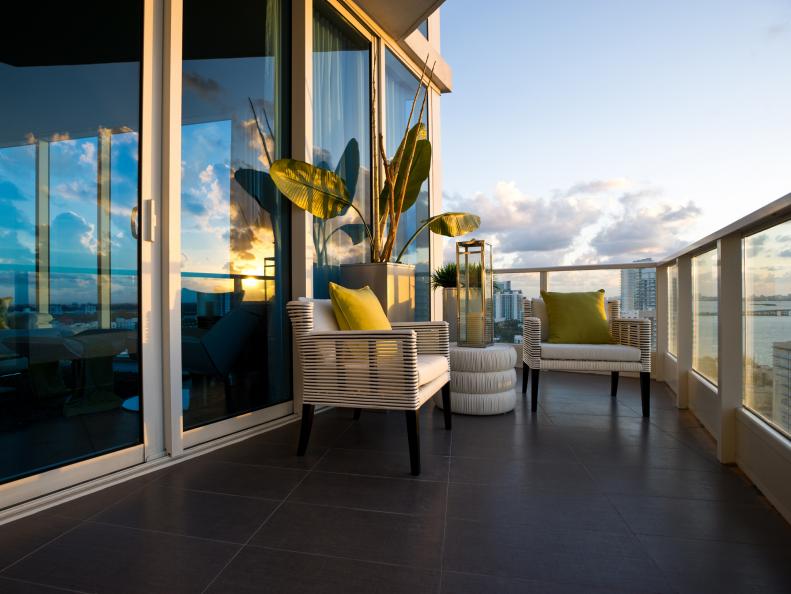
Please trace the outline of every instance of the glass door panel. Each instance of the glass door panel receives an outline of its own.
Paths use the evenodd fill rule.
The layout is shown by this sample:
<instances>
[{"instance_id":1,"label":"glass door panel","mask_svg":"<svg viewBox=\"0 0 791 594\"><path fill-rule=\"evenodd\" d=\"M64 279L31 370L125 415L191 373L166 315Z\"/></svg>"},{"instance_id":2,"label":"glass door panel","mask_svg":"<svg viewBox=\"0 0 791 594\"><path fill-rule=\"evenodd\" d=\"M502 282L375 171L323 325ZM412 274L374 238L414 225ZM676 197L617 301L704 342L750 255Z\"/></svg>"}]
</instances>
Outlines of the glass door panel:
<instances>
[{"instance_id":1,"label":"glass door panel","mask_svg":"<svg viewBox=\"0 0 791 594\"><path fill-rule=\"evenodd\" d=\"M0 401L0 483L127 447L142 443L139 350L138 240L133 230L139 198L138 153L140 79L143 2L126 1L102 8L71 3L49 6L45 12L35 5L17 4L0 24L0 89L0 187ZM35 22L38 31L65 31L68 35L30 37L22 22Z\"/></svg>"},{"instance_id":2,"label":"glass door panel","mask_svg":"<svg viewBox=\"0 0 791 594\"><path fill-rule=\"evenodd\" d=\"M285 305L289 292L289 205L276 191L267 172L272 162L284 153L284 48L281 1L230 0L218 11L216 2L198 1L184 2L181 243L182 251L182 392L183 426L186 430L290 400L290 334L287 327Z\"/></svg>"}]
</instances>

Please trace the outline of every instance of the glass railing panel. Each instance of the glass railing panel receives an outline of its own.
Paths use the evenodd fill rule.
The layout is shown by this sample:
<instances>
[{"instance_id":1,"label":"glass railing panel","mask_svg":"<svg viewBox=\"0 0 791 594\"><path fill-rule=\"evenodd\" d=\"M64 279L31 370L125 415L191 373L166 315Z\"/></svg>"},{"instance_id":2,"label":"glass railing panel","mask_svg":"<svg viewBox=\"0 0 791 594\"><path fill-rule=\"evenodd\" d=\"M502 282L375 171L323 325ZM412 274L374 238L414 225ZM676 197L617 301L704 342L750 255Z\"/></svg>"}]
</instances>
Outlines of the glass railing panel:
<instances>
[{"instance_id":1,"label":"glass railing panel","mask_svg":"<svg viewBox=\"0 0 791 594\"><path fill-rule=\"evenodd\" d=\"M667 296L668 310L667 323L668 345L668 352L676 357L678 353L678 265L673 265L668 267L667 273L668 275Z\"/></svg>"},{"instance_id":2,"label":"glass railing panel","mask_svg":"<svg viewBox=\"0 0 791 594\"><path fill-rule=\"evenodd\" d=\"M692 259L693 319L693 353L692 368L715 385L718 381L718 251L714 249Z\"/></svg>"},{"instance_id":3,"label":"glass railing panel","mask_svg":"<svg viewBox=\"0 0 791 594\"><path fill-rule=\"evenodd\" d=\"M524 300L540 296L540 273L511 273L509 274L495 274L495 281L493 302L494 318L494 333L496 342L521 344L523 328L523 308Z\"/></svg>"},{"instance_id":4,"label":"glass railing panel","mask_svg":"<svg viewBox=\"0 0 791 594\"><path fill-rule=\"evenodd\" d=\"M791 236L791 220L777 226L745 238L743 247L744 259L744 405L787 435L791 436L791 263L788 243Z\"/></svg>"}]
</instances>

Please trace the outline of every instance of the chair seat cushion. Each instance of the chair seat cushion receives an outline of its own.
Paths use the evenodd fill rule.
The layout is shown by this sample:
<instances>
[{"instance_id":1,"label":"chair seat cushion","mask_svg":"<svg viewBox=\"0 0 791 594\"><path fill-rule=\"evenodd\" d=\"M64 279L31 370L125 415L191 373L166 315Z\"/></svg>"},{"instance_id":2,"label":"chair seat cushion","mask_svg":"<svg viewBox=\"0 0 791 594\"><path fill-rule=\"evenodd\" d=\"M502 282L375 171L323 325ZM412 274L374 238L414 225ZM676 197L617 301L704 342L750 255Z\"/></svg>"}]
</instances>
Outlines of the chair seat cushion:
<instances>
[{"instance_id":1,"label":"chair seat cushion","mask_svg":"<svg viewBox=\"0 0 791 594\"><path fill-rule=\"evenodd\" d=\"M417 356L417 363L419 379L419 385L424 385L436 379L442 375L449 372L448 360L445 356L437 354L422 354Z\"/></svg>"},{"instance_id":2,"label":"chair seat cushion","mask_svg":"<svg viewBox=\"0 0 791 594\"><path fill-rule=\"evenodd\" d=\"M620 362L639 362L641 358L641 352L639 348L615 344L569 344L541 343L541 358L551 360L607 361Z\"/></svg>"}]
</instances>

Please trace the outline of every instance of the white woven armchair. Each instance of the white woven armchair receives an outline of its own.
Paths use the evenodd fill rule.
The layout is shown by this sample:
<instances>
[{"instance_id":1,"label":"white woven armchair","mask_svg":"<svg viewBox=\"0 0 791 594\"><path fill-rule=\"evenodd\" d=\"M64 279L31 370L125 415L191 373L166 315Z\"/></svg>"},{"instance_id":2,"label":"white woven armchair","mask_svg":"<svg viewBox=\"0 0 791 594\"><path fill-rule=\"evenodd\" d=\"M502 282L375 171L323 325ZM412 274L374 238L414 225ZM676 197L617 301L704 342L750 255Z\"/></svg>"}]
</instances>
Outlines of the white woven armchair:
<instances>
[{"instance_id":1,"label":"white woven armchair","mask_svg":"<svg viewBox=\"0 0 791 594\"><path fill-rule=\"evenodd\" d=\"M610 332L617 344L559 344L546 342L549 332L549 321L543 300L534 298L524 300L523 351L523 380L522 393L526 394L529 375L531 380L531 411L537 411L537 405L540 370L553 370L611 372L611 397L617 396L619 372L639 372L640 380L643 417L650 417L651 323L646 319L629 319L620 317L620 300L611 300L606 304Z\"/></svg>"},{"instance_id":2,"label":"white woven armchair","mask_svg":"<svg viewBox=\"0 0 791 594\"><path fill-rule=\"evenodd\" d=\"M418 411L433 395L442 390L445 429L451 430L451 422L448 324L443 322L392 323L392 331L339 331L330 300L300 300L287 303L302 371L303 395L302 416L298 455L304 456L308 443L316 404L355 409L354 419L359 419L361 409L405 410L412 475L420 475Z\"/></svg>"}]
</instances>

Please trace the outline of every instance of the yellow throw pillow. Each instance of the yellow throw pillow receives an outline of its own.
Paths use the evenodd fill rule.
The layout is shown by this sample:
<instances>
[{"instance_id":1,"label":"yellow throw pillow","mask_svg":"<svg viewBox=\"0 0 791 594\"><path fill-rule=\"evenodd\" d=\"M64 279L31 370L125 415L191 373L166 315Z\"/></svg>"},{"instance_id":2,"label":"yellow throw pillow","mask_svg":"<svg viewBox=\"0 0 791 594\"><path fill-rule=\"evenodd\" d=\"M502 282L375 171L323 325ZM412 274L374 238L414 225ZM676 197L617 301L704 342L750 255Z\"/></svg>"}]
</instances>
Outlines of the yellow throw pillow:
<instances>
[{"instance_id":1,"label":"yellow throw pillow","mask_svg":"<svg viewBox=\"0 0 791 594\"><path fill-rule=\"evenodd\" d=\"M546 305L549 322L549 343L574 344L610 344L614 342L610 333L605 311L605 293L603 289L595 292L584 292L562 293L541 291L541 295Z\"/></svg>"},{"instance_id":2,"label":"yellow throw pillow","mask_svg":"<svg viewBox=\"0 0 791 594\"><path fill-rule=\"evenodd\" d=\"M9 329L8 320L8 311L11 305L12 301L12 297L4 297L0 299L0 329Z\"/></svg>"},{"instance_id":3,"label":"yellow throw pillow","mask_svg":"<svg viewBox=\"0 0 791 594\"><path fill-rule=\"evenodd\" d=\"M329 282L329 291L333 309L336 319L341 330L392 330L391 325L378 299L371 289L367 286L360 289L349 289L331 282Z\"/></svg>"}]
</instances>

